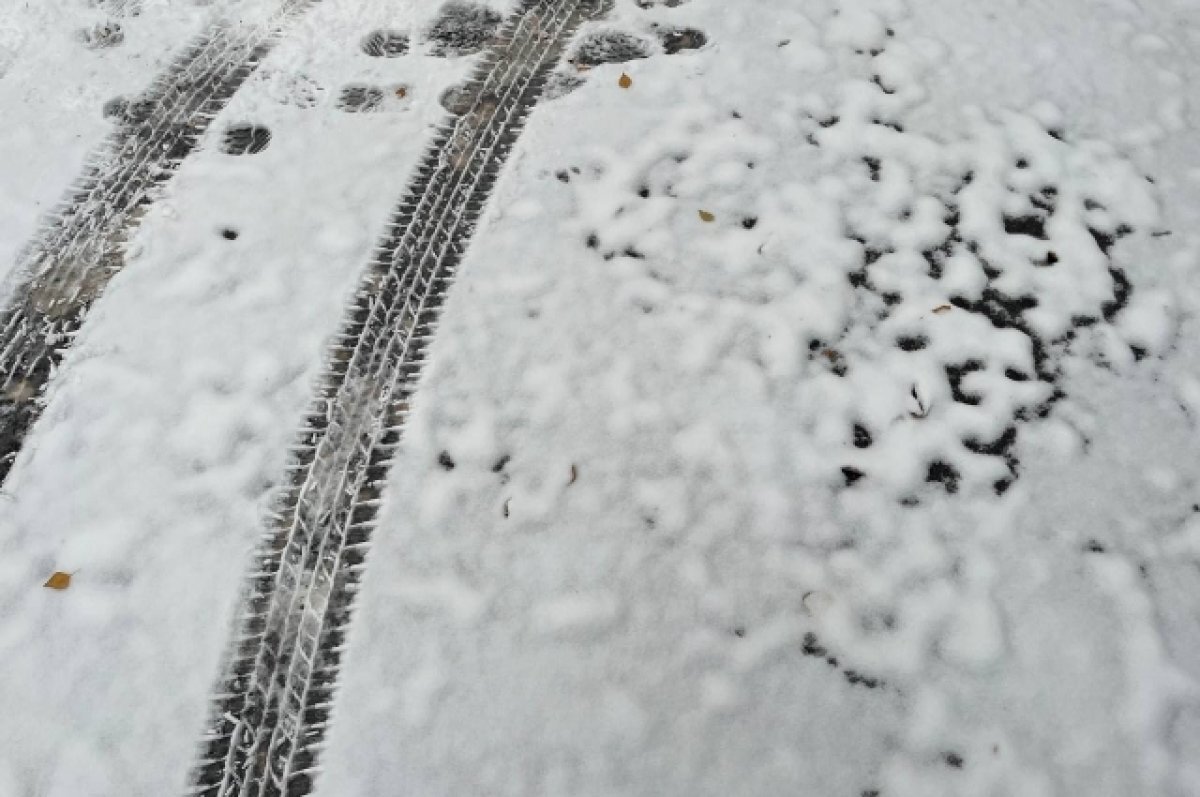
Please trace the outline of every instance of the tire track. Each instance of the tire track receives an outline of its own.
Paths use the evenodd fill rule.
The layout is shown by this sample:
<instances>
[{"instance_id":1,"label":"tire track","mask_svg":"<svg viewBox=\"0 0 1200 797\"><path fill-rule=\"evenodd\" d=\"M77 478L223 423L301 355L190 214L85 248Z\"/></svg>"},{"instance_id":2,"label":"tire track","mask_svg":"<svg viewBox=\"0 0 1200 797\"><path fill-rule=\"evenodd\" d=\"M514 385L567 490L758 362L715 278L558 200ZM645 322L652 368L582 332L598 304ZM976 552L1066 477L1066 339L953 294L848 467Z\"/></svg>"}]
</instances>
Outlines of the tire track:
<instances>
[{"instance_id":1,"label":"tire track","mask_svg":"<svg viewBox=\"0 0 1200 797\"><path fill-rule=\"evenodd\" d=\"M32 244L23 252L15 270L15 288L0 316L0 481L6 478L27 434L41 412L43 391L90 309L124 263L125 248L142 217L220 111L256 69L290 22L320 0L286 0L267 25L255 26L216 21L187 47L141 96L119 108L118 128L107 142L92 155L88 166Z\"/></svg>"},{"instance_id":2,"label":"tire track","mask_svg":"<svg viewBox=\"0 0 1200 797\"><path fill-rule=\"evenodd\" d=\"M526 0L501 31L464 90L470 101L437 132L360 282L343 327L332 344L328 366L294 449L287 482L250 573L244 614L238 621L189 793L216 797L309 794L330 714L345 637L383 489L443 302L487 199L531 109L578 25L607 9L609 0Z\"/></svg>"}]
</instances>

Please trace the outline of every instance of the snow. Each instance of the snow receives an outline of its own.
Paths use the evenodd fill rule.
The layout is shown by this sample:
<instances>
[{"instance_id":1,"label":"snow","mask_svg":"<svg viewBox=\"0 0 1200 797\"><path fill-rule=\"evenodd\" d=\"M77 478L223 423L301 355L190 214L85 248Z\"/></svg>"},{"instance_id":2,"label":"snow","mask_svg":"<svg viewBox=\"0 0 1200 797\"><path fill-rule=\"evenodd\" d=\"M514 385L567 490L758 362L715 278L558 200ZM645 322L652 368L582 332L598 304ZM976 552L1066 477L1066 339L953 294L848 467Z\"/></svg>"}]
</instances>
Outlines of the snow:
<instances>
[{"instance_id":1,"label":"snow","mask_svg":"<svg viewBox=\"0 0 1200 797\"><path fill-rule=\"evenodd\" d=\"M957 3L854 0L617 3L577 37L606 58L636 40L647 57L562 70L554 95L534 108L452 290L392 475L352 633L317 794L490 794L1200 795L1200 464L1200 357L1192 351L1200 302L1200 145L1197 141L1200 7L1194 0ZM436 57L439 4L325 1L301 18L224 112L140 225L131 257L74 342L0 500L1 795L155 795L180 791L193 758L263 512L355 280L471 56ZM84 50L74 34L110 17L81 3L8 3L0 28L0 103L18 123L0 130L0 261L7 270L108 129L103 103L136 90L213 16L240 6L142 2L114 48ZM270 144L255 156L221 153L223 131L236 123L268 127ZM372 58L362 43L378 29L410 37L406 54ZM342 111L348 86L380 87L382 103L368 114ZM703 32L706 44L666 55L661 35L685 27ZM55 569L77 574L63 594L37 587Z\"/></svg>"},{"instance_id":2,"label":"snow","mask_svg":"<svg viewBox=\"0 0 1200 797\"><path fill-rule=\"evenodd\" d=\"M324 3L303 19L213 125L205 144L187 160L140 227L130 262L95 308L52 387L42 422L5 487L0 532L5 673L0 694L5 716L0 769L18 784L5 795L162 794L181 792L209 710L208 700L271 490L285 467L288 448L355 279L402 190L430 128L444 115L436 98L465 69L463 64L419 55L420 68L359 53L360 38L392 17L390 4ZM3 194L32 207L41 195L56 203L78 166L66 163L40 174L18 142L4 152ZM348 115L335 107L338 88L349 81L401 81L411 83L410 104L393 112ZM225 127L251 120L274 131L269 147L254 156L232 157L219 151ZM37 589L46 567L77 572L69 594ZM309 108L291 101L286 86L320 86L321 105ZM5 252L16 251L36 228L32 212L25 232L4 238ZM105 124L100 112L104 93L78 125ZM58 124L33 112L29 130ZM64 160L74 155L74 143L51 154ZM235 241L221 236L226 227L239 232ZM0 86L11 90L12 71Z\"/></svg>"}]
</instances>

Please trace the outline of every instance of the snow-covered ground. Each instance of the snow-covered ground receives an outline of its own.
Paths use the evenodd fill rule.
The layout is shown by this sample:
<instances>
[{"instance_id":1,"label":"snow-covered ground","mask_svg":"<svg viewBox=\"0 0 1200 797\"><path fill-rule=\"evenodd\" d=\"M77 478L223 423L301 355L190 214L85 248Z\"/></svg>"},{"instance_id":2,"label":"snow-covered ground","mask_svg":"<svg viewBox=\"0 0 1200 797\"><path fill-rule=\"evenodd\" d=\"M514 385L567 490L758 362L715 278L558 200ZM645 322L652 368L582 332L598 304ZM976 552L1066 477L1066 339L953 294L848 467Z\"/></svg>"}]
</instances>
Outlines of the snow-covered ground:
<instances>
[{"instance_id":1,"label":"snow-covered ground","mask_svg":"<svg viewBox=\"0 0 1200 797\"><path fill-rule=\"evenodd\" d=\"M1200 795L1200 353L1200 136L1200 4L1194 0L1002 0L984 5L890 0L620 0L579 37L643 59L563 71L520 139L452 291L391 479L352 633L318 795L512 795ZM436 58L422 38L438 5L407 0L325 0L296 22L141 222L129 262L84 324L0 498L0 796L178 794L192 763L261 517L349 293L443 110L437 98L468 73L472 58ZM139 89L211 18L241 13L238 3L3 1L0 11L0 265L7 270L107 132L104 102ZM242 157L222 153L223 130L245 122L271 129L266 150ZM362 39L379 28L410 34L410 51L394 59L365 55ZM357 85L387 89L377 113L345 113L342 90ZM90 50L76 31L119 18L124 41ZM700 49L670 50L684 28L705 34ZM76 573L63 593L39 586L56 569Z\"/></svg>"}]
</instances>

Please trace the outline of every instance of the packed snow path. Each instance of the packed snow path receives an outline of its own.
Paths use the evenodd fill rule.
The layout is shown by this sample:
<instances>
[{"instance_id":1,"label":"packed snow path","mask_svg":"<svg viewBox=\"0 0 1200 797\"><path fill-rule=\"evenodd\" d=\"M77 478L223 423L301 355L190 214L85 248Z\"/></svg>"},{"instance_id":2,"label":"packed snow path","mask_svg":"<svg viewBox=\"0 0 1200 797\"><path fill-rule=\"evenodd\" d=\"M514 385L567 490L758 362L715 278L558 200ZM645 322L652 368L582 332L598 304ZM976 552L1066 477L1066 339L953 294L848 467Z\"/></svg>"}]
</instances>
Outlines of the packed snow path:
<instances>
[{"instance_id":1,"label":"packed snow path","mask_svg":"<svg viewBox=\"0 0 1200 797\"><path fill-rule=\"evenodd\" d=\"M0 316L0 482L8 473L24 439L40 411L45 386L94 302L124 264L126 246L138 223L163 186L192 151L213 120L262 61L287 25L317 0L286 0L272 17L259 23L217 21L185 50L172 65L140 98L111 104L105 109L120 125L110 141L93 156L91 164L14 272L23 281Z\"/></svg>"},{"instance_id":2,"label":"packed snow path","mask_svg":"<svg viewBox=\"0 0 1200 797\"><path fill-rule=\"evenodd\" d=\"M529 0L507 25L459 97L465 111L454 116L430 148L363 279L347 322L334 346L329 369L294 452L288 487L256 563L242 629L235 641L192 793L223 797L308 794L312 786L332 702L345 633L383 489L443 300L481 211L520 130L575 29L605 6L604 0Z\"/></svg>"}]
</instances>

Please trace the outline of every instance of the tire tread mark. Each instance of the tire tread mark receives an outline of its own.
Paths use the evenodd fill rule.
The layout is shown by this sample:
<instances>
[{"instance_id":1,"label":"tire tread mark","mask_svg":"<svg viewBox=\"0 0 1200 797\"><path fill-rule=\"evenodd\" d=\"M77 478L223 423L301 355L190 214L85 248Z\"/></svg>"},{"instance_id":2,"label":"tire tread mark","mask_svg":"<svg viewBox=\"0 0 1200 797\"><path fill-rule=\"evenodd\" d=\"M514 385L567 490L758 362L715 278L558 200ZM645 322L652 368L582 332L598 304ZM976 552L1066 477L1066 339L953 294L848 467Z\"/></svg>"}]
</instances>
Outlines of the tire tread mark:
<instances>
[{"instance_id":1,"label":"tire tread mark","mask_svg":"<svg viewBox=\"0 0 1200 797\"><path fill-rule=\"evenodd\" d=\"M324 739L348 627L384 485L447 291L502 167L550 73L579 24L609 8L609 0L526 0L508 21L464 89L473 99L467 111L453 116L436 133L355 292L293 449L287 479L250 573L244 613L239 618L189 793L227 797L299 796L309 792L318 769L316 759Z\"/></svg>"},{"instance_id":2,"label":"tire tread mark","mask_svg":"<svg viewBox=\"0 0 1200 797\"><path fill-rule=\"evenodd\" d=\"M319 0L286 0L267 25L253 26L217 20L185 47L141 95L126 105L116 132L91 155L83 173L57 208L48 216L41 232L19 257L12 279L7 306L0 313L0 482L7 477L27 433L41 413L44 390L91 307L124 264L125 247L146 212L217 115L260 64L292 20Z\"/></svg>"}]
</instances>

